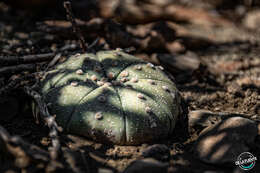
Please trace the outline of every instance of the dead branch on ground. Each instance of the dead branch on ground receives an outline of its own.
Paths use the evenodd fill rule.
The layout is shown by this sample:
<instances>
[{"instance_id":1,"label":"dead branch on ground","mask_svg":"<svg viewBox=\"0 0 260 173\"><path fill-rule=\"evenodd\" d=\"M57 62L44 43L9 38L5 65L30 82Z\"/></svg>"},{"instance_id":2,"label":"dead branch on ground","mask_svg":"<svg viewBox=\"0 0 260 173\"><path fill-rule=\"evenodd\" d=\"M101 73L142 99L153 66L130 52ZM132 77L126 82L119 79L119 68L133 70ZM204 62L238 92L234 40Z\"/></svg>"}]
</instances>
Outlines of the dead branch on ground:
<instances>
[{"instance_id":1,"label":"dead branch on ground","mask_svg":"<svg viewBox=\"0 0 260 173\"><path fill-rule=\"evenodd\" d=\"M2 141L0 149L1 152L12 154L15 157L17 166L22 168L26 167L30 164L31 160L34 164L38 163L40 164L44 163L46 166L49 162L50 158L49 153L34 145L30 144L26 142L21 138L17 136L10 136L10 135L1 125L0 128L0 141ZM8 151L3 151L3 150L7 150Z\"/></svg>"},{"instance_id":2,"label":"dead branch on ground","mask_svg":"<svg viewBox=\"0 0 260 173\"><path fill-rule=\"evenodd\" d=\"M47 61L52 59L55 54L56 53L47 53L43 54L29 55L22 56L20 57L16 56L12 56L8 57L0 56L0 64L3 65L14 65L23 63L24 64L38 62Z\"/></svg>"},{"instance_id":3,"label":"dead branch on ground","mask_svg":"<svg viewBox=\"0 0 260 173\"><path fill-rule=\"evenodd\" d=\"M86 53L87 48L85 40L81 32L81 31L77 25L76 20L75 22L75 18L72 12L71 3L69 1L65 1L64 4L64 8L66 9L67 15L68 20L71 22L74 34L76 34L80 42L80 46L84 53L85 51Z\"/></svg>"},{"instance_id":4,"label":"dead branch on ground","mask_svg":"<svg viewBox=\"0 0 260 173\"><path fill-rule=\"evenodd\" d=\"M19 64L21 65L10 66L2 67L0 70L0 75L7 74L12 74L23 71L35 71L36 67L36 65L34 64Z\"/></svg>"},{"instance_id":5,"label":"dead branch on ground","mask_svg":"<svg viewBox=\"0 0 260 173\"><path fill-rule=\"evenodd\" d=\"M24 87L25 92L30 96L33 98L37 105L38 106L40 118L46 123L50 130L49 135L51 139L52 143L52 147L50 149L50 155L53 160L56 160L58 157L61 151L61 147L59 139L58 132L61 131L61 127L58 126L55 120L55 117L51 115L50 114L47 107L46 103L43 100L40 94L37 92L28 87Z\"/></svg>"}]
</instances>

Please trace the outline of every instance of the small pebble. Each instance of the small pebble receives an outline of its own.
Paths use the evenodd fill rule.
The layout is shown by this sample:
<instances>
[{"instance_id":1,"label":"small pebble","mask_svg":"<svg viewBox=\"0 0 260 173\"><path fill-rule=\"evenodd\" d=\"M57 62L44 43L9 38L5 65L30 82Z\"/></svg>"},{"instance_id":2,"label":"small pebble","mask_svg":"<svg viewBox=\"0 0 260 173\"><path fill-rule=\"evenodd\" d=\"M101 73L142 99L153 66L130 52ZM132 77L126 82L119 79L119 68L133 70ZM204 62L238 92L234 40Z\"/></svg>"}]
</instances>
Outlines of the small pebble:
<instances>
[{"instance_id":1,"label":"small pebble","mask_svg":"<svg viewBox=\"0 0 260 173\"><path fill-rule=\"evenodd\" d=\"M80 75L84 74L83 73L82 69L78 69L76 72L76 74Z\"/></svg>"},{"instance_id":2,"label":"small pebble","mask_svg":"<svg viewBox=\"0 0 260 173\"><path fill-rule=\"evenodd\" d=\"M103 116L101 112L97 112L95 115L95 119L100 120L104 117Z\"/></svg>"}]
</instances>

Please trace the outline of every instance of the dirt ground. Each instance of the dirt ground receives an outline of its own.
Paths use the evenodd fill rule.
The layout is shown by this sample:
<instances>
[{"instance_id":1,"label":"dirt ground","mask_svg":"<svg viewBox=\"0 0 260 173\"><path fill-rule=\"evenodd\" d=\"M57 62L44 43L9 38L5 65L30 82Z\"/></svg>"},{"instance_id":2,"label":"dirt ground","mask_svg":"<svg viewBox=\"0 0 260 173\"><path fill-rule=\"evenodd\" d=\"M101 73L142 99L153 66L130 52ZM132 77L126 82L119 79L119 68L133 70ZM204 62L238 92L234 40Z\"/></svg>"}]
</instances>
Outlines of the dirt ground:
<instances>
[{"instance_id":1,"label":"dirt ground","mask_svg":"<svg viewBox=\"0 0 260 173\"><path fill-rule=\"evenodd\" d=\"M199 67L191 71L176 71L169 69L173 67L161 62L161 65L171 72L184 99L184 104L189 111L202 109L214 112L224 112L242 114L247 117L256 121L260 121L260 33L259 28L253 29L247 29L245 25L239 21L229 26L211 27L189 24L182 24L177 26L179 33L185 33L185 37L180 34L177 38L177 56L182 55L189 55L196 56L200 63ZM49 20L51 16L45 17L43 13L40 16L29 14L22 11L16 10L0 2L0 56L20 56L33 54L48 53L58 49L63 51L63 57L81 50L77 42L77 38L66 38L39 30L36 24L47 19ZM120 146L100 144L85 138L72 135L61 134L60 138L63 150L67 150L75 153L75 166L87 172L97 172L101 168L106 168L115 172L122 172L132 161L143 158L142 152L153 144L143 144L139 146ZM195 129L190 129L188 134L178 122L174 133L166 140L156 142L159 144L164 144L170 149L170 156L163 160L169 164L168 172L190 172L199 173L203 172L207 173L220 172L240 172L241 170L233 164L223 165L212 165L201 162L193 156L192 146L200 131ZM0 124L12 135L17 135L21 137L26 141L47 150L51 143L48 135L49 131L47 127L41 124L37 124L33 116L26 106L29 99L18 89L9 94L18 101L18 113L14 113L16 116L9 118L0 118ZM21 172L12 159L8 160L0 160L0 172L7 172L7 170L15 172ZM2 87L15 78L19 78L19 74L0 76L0 87ZM143 57L144 53L146 58L152 62L159 62L151 58L159 52L143 52L133 52L138 56ZM255 156L260 157L260 137L259 134L255 142L257 146L251 151ZM256 162L255 168L248 172L260 172L260 163ZM37 64L37 71L46 66L46 62ZM55 14L54 19L63 19L62 15ZM32 83L24 81L27 86ZM91 43L93 38L86 41ZM72 44L76 46L68 47ZM10 109L6 108L1 107L1 109ZM184 49L180 49L183 45ZM7 116L3 114L1 116Z\"/></svg>"}]
</instances>

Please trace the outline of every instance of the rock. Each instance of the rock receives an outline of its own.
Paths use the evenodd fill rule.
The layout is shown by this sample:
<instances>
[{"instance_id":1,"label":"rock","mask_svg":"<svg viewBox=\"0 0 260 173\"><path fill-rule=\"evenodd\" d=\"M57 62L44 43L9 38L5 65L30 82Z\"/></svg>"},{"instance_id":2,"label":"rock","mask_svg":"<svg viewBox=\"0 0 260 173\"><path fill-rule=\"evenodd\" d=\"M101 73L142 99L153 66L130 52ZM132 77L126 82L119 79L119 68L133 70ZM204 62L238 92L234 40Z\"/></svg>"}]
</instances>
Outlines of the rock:
<instances>
[{"instance_id":1,"label":"rock","mask_svg":"<svg viewBox=\"0 0 260 173\"><path fill-rule=\"evenodd\" d=\"M156 173L167 173L168 165L168 163L163 163L156 160L152 158L145 158L147 159L137 160L133 162L125 169L123 173Z\"/></svg>"},{"instance_id":2,"label":"rock","mask_svg":"<svg viewBox=\"0 0 260 173\"><path fill-rule=\"evenodd\" d=\"M260 26L260 10L254 10L256 11L252 11L248 13L247 14L244 18L243 21L244 26L250 29L256 30L256 29L258 30Z\"/></svg>"},{"instance_id":3,"label":"rock","mask_svg":"<svg viewBox=\"0 0 260 173\"><path fill-rule=\"evenodd\" d=\"M260 78L255 77L251 77L247 76L239 79L237 79L237 84L242 87L247 86L253 86L257 88L260 88Z\"/></svg>"},{"instance_id":4,"label":"rock","mask_svg":"<svg viewBox=\"0 0 260 173\"><path fill-rule=\"evenodd\" d=\"M197 110L189 112L188 116L189 122L189 127L195 127L193 126L199 125L205 127L211 126L211 125L216 123L220 121L221 119L222 118L218 115L213 113L213 112L206 110Z\"/></svg>"},{"instance_id":5,"label":"rock","mask_svg":"<svg viewBox=\"0 0 260 173\"><path fill-rule=\"evenodd\" d=\"M235 83L231 83L227 88L227 91L231 94L238 96L244 95L243 94L242 90L241 85L240 87L237 83L233 82Z\"/></svg>"},{"instance_id":6,"label":"rock","mask_svg":"<svg viewBox=\"0 0 260 173\"><path fill-rule=\"evenodd\" d=\"M180 72L184 72L191 73L195 70L199 68L200 62L200 61L196 54L189 52L187 54L181 55L162 54L159 54L158 57L159 61L164 65L169 67L169 71L170 69L173 73Z\"/></svg>"},{"instance_id":7,"label":"rock","mask_svg":"<svg viewBox=\"0 0 260 173\"><path fill-rule=\"evenodd\" d=\"M221 164L229 162L235 162L237 156L243 152L249 151L249 146L253 143L258 132L257 124L253 121L245 118L239 117L231 117L233 118L228 118L203 130L200 134L198 138L193 147L195 155L201 160L208 163L217 164Z\"/></svg>"},{"instance_id":8,"label":"rock","mask_svg":"<svg viewBox=\"0 0 260 173\"><path fill-rule=\"evenodd\" d=\"M142 151L142 156L146 158L151 157L156 159L157 160L162 161L166 161L168 160L170 156L170 152L168 147L166 145L162 144L155 144L151 146L150 146Z\"/></svg>"}]
</instances>

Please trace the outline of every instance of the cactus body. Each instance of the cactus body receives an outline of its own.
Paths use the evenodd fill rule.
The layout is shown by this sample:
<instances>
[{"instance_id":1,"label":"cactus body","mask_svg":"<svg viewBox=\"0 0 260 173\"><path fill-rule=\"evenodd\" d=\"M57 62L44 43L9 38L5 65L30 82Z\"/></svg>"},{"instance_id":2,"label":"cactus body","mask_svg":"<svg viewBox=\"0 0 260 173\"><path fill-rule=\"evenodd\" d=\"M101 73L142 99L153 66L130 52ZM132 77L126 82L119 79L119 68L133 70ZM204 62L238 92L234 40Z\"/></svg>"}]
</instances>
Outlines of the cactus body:
<instances>
[{"instance_id":1,"label":"cactus body","mask_svg":"<svg viewBox=\"0 0 260 173\"><path fill-rule=\"evenodd\" d=\"M112 143L122 145L134 145L149 142L166 137L171 134L177 120L177 117L180 113L180 96L173 82L158 68L153 65L121 51L116 50L114 51L101 51L94 54L85 54L72 56L65 62L58 65L52 70L47 73L41 84L41 91L46 102L50 105L50 112L56 115L57 122L66 132L89 137L99 142L106 143Z\"/></svg>"}]
</instances>

